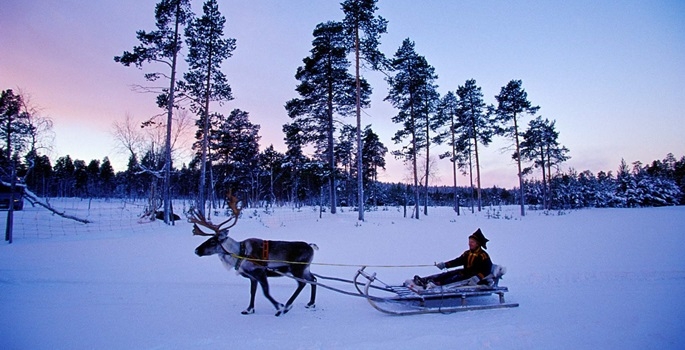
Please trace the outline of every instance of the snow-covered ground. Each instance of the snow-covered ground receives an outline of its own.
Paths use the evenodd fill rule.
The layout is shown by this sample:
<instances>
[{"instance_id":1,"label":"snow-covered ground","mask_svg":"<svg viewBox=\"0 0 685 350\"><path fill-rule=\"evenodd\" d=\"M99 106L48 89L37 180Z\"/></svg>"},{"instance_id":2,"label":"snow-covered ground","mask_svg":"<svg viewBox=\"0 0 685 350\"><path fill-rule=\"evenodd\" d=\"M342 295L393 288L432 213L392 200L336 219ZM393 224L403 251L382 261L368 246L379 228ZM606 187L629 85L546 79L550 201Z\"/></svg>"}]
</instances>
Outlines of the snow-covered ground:
<instances>
[{"instance_id":1,"label":"snow-covered ground","mask_svg":"<svg viewBox=\"0 0 685 350\"><path fill-rule=\"evenodd\" d=\"M490 240L488 250L494 262L507 266L508 272L501 284L509 287L508 301L520 303L518 308L398 317L386 315L372 309L366 300L319 288L316 309L304 309L310 289L305 289L289 313L279 318L261 293L256 298L256 314L244 316L239 313L248 305L248 281L224 269L216 257L196 257L194 250L205 238L191 235L191 225L183 221L170 228L159 222L138 224L139 206L116 201L51 201L71 214L95 221L85 226L50 214L43 209L29 207L16 215L14 244L0 244L0 349L245 349L431 349L435 348L494 349L678 349L685 345L685 302L681 294L685 286L685 207L630 209L596 209L556 213L529 211L525 218L519 218L516 207L486 208L482 213L456 215L448 208L429 208L429 215L417 220L403 218L397 207L366 213L366 222L357 223L357 213L346 211L333 215L324 213L321 220L314 209L278 209L270 214L261 209L244 209L244 216L230 232L235 239L251 237L315 242L319 247L312 268L315 273L350 279L360 265L425 265L455 257L467 248L467 236L479 226ZM439 272L433 267L368 267L387 283L400 283L412 275ZM296 285L291 279L271 279L272 295L284 302ZM0 225L5 228L6 212L0 212Z\"/></svg>"}]
</instances>

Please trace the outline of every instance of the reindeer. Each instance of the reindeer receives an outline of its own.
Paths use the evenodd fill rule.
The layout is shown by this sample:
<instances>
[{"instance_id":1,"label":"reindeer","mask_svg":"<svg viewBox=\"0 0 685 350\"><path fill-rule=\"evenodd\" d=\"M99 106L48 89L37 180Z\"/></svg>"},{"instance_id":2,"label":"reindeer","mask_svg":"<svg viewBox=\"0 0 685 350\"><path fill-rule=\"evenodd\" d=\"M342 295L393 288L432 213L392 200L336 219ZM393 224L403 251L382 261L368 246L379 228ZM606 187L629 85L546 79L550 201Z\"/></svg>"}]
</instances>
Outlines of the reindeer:
<instances>
[{"instance_id":1,"label":"reindeer","mask_svg":"<svg viewBox=\"0 0 685 350\"><path fill-rule=\"evenodd\" d=\"M261 286L265 297L273 304L277 311L275 315L279 316L288 312L291 308L294 301L306 285L306 281L311 282L311 296L306 308L315 308L316 284L316 279L310 271L310 266L316 245L304 242L278 241L271 241L254 238L250 238L239 242L228 236L228 230L237 223L241 210L237 206L238 198L229 195L230 199L229 206L232 211L232 217L217 225L208 222L201 213L192 210L189 220L193 225L193 235L212 236L195 249L195 253L199 256L205 256L217 254L225 267L229 270L234 269L242 276L250 279L250 302L248 307L240 313L247 315L255 312L254 303L258 282ZM297 280L297 288L285 305L278 302L270 295L267 277L279 277L289 273ZM214 233L204 233L197 225L210 229ZM232 221L228 227L221 227Z\"/></svg>"}]
</instances>

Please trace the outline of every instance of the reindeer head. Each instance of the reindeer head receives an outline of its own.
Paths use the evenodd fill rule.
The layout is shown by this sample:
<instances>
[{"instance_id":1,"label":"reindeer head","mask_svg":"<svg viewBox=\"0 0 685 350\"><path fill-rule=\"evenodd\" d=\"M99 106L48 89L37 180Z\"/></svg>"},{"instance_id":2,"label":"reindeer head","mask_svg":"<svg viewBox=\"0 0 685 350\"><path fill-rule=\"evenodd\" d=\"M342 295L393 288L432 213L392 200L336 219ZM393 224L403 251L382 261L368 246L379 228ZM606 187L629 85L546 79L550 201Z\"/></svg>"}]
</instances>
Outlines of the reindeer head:
<instances>
[{"instance_id":1,"label":"reindeer head","mask_svg":"<svg viewBox=\"0 0 685 350\"><path fill-rule=\"evenodd\" d=\"M223 222L217 225L213 224L206 219L202 213L192 210L189 220L193 225L193 235L204 236L209 236L211 237L196 248L195 253L199 256L204 256L216 254L225 251L222 245L225 241L229 239L228 235L229 229L237 223L241 209L237 207L238 199L229 193L229 206L232 211L232 216ZM208 233L201 230L200 226L210 229L214 233ZM223 226L228 224L228 226Z\"/></svg>"},{"instance_id":2,"label":"reindeer head","mask_svg":"<svg viewBox=\"0 0 685 350\"><path fill-rule=\"evenodd\" d=\"M195 249L195 254L199 256L206 256L210 255L217 254L224 251L222 247L223 242L226 240L227 236L223 234L223 237L219 236L213 236L208 239L200 245Z\"/></svg>"}]
</instances>

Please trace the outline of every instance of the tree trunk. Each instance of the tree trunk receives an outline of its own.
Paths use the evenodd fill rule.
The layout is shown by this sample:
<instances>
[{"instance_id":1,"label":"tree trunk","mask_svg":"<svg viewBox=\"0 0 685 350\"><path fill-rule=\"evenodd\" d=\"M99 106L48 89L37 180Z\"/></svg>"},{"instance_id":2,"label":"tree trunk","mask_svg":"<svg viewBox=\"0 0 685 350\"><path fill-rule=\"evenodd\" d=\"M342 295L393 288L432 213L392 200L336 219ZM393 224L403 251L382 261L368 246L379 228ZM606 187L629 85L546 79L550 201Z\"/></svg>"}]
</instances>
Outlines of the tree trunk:
<instances>
[{"instance_id":1,"label":"tree trunk","mask_svg":"<svg viewBox=\"0 0 685 350\"><path fill-rule=\"evenodd\" d=\"M206 171L208 155L208 137L210 121L210 115L209 111L210 99L211 72L212 56L210 51L207 68L208 67L206 82L206 85L204 107L204 114L203 135L201 155L201 172L200 177L198 207L203 216L205 215L206 199Z\"/></svg>"},{"instance_id":2,"label":"tree trunk","mask_svg":"<svg viewBox=\"0 0 685 350\"><path fill-rule=\"evenodd\" d=\"M472 153L470 149L470 144L469 147L469 170L470 184L471 194L470 199L470 203L472 214L475 212L474 205L474 193L473 172L473 164Z\"/></svg>"},{"instance_id":3,"label":"tree trunk","mask_svg":"<svg viewBox=\"0 0 685 350\"><path fill-rule=\"evenodd\" d=\"M171 77L167 110L167 124L165 150L165 161L163 175L163 190L164 222L168 225L171 221L171 186L170 181L171 165L171 142L172 124L175 90L175 81L178 50L178 44L179 38L178 34L179 28L179 23L180 3L177 3L174 36L174 54L172 58Z\"/></svg>"},{"instance_id":4,"label":"tree trunk","mask_svg":"<svg viewBox=\"0 0 685 350\"><path fill-rule=\"evenodd\" d=\"M547 197L546 182L545 155L543 147L542 146L540 151L541 155L541 159L542 177L542 189L543 205L543 209L548 209L547 206Z\"/></svg>"},{"instance_id":5,"label":"tree trunk","mask_svg":"<svg viewBox=\"0 0 685 350\"><path fill-rule=\"evenodd\" d=\"M410 92L410 114L412 129L411 127L412 141L412 165L413 169L414 189L414 208L415 218L419 220L420 202L420 190L418 180L417 158L418 152L417 152L415 123L414 113L413 106L413 98Z\"/></svg>"},{"instance_id":6,"label":"tree trunk","mask_svg":"<svg viewBox=\"0 0 685 350\"><path fill-rule=\"evenodd\" d=\"M451 132L452 144L452 153L453 177L454 205L454 209L459 217L460 214L459 205L458 193L457 182L457 162L456 155L455 136L454 132ZM452 130L454 130L454 125L452 125Z\"/></svg>"},{"instance_id":7,"label":"tree trunk","mask_svg":"<svg viewBox=\"0 0 685 350\"><path fill-rule=\"evenodd\" d=\"M216 182L214 178L213 168L211 160L211 151L208 146L207 151L207 159L208 159L207 163L209 172L210 190L209 194L206 199L210 200L210 211L207 217L211 219L211 209L212 205L216 200ZM207 191L205 187L205 193ZM203 210L205 207L203 204Z\"/></svg>"},{"instance_id":8,"label":"tree trunk","mask_svg":"<svg viewBox=\"0 0 685 350\"><path fill-rule=\"evenodd\" d=\"M328 112L328 133L327 137L328 147L328 158L330 171L329 178L329 193L331 210L331 214L336 214L337 211L336 180L334 146L333 127L333 87L329 79L328 88L327 106Z\"/></svg>"},{"instance_id":9,"label":"tree trunk","mask_svg":"<svg viewBox=\"0 0 685 350\"><path fill-rule=\"evenodd\" d=\"M360 68L360 58L359 35L359 26L357 25L355 29L355 50L356 98L357 146L357 175L358 179L357 183L358 187L358 206L359 208L358 221L364 221L364 204L363 171L362 148L361 125L361 97Z\"/></svg>"},{"instance_id":10,"label":"tree trunk","mask_svg":"<svg viewBox=\"0 0 685 350\"><path fill-rule=\"evenodd\" d=\"M513 118L514 124L514 131L516 146L517 163L518 167L518 172L520 191L520 208L521 216L525 216L525 194L523 184L522 169L521 165L520 146L518 133L517 120L515 113Z\"/></svg>"},{"instance_id":11,"label":"tree trunk","mask_svg":"<svg viewBox=\"0 0 685 350\"><path fill-rule=\"evenodd\" d=\"M429 193L428 194L429 189L428 184L429 186L430 162L429 152L430 148L430 131L429 133L430 127L429 117L430 116L426 115L426 158L425 181L425 191L424 212L424 216L427 216L427 208Z\"/></svg>"},{"instance_id":12,"label":"tree trunk","mask_svg":"<svg viewBox=\"0 0 685 350\"><path fill-rule=\"evenodd\" d=\"M412 158L413 165L414 187L414 202L415 200L414 208L415 218L419 220L420 202L420 188L418 183L418 179L417 160L416 154L414 154ZM416 151L413 152L416 153Z\"/></svg>"},{"instance_id":13,"label":"tree trunk","mask_svg":"<svg viewBox=\"0 0 685 350\"><path fill-rule=\"evenodd\" d=\"M548 189L549 187L548 195L549 199L548 202L549 210L551 207L552 185L551 180L552 180L551 173L551 160L549 156L549 154L547 158L547 162L548 172L547 170L548 178Z\"/></svg>"},{"instance_id":14,"label":"tree trunk","mask_svg":"<svg viewBox=\"0 0 685 350\"><path fill-rule=\"evenodd\" d=\"M13 243L13 227L14 205L14 200L16 185L16 162L10 158L9 159L11 163L12 161L11 177L12 175L10 189L9 204L7 216L5 241L6 240L9 244ZM8 144L8 150L11 149L9 142Z\"/></svg>"},{"instance_id":15,"label":"tree trunk","mask_svg":"<svg viewBox=\"0 0 685 350\"><path fill-rule=\"evenodd\" d=\"M477 184L477 195L478 211L480 212L482 209L481 185L480 167L479 162L479 156L478 151L477 140L475 136L474 137L474 148L476 164Z\"/></svg>"}]
</instances>

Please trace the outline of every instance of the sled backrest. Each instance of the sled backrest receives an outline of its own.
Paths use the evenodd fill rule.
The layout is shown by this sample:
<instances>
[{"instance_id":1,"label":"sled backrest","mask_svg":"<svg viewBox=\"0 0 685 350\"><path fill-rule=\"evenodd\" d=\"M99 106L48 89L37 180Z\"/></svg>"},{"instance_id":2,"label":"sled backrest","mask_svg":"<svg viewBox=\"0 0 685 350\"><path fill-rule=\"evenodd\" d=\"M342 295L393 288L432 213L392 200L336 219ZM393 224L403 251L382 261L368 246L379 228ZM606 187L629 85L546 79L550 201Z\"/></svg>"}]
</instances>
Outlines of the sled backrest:
<instances>
[{"instance_id":1,"label":"sled backrest","mask_svg":"<svg viewBox=\"0 0 685 350\"><path fill-rule=\"evenodd\" d=\"M506 273L506 269L504 266L500 265L493 264L492 267L490 275L487 276L483 279L486 279L492 281L491 286L498 286L499 281L504 274Z\"/></svg>"}]
</instances>

